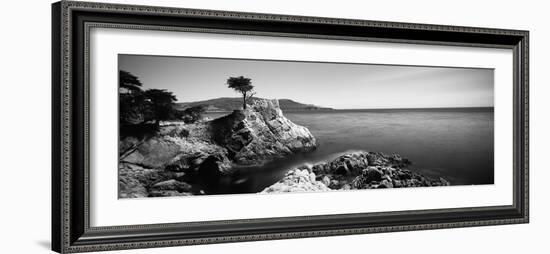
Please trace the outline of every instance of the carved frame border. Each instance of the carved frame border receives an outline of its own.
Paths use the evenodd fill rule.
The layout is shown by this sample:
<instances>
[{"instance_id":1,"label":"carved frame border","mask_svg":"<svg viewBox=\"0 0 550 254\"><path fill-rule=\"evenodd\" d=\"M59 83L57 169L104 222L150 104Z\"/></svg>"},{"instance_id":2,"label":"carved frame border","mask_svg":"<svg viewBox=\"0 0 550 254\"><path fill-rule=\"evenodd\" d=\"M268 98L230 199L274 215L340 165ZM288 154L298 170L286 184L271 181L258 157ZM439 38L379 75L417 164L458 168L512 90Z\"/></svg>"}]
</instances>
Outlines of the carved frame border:
<instances>
[{"instance_id":1,"label":"carved frame border","mask_svg":"<svg viewBox=\"0 0 550 254\"><path fill-rule=\"evenodd\" d=\"M52 4L52 250L62 253L67 253L201 244L341 235L509 224L529 223L529 102L528 79L529 66L528 31L405 23L281 15L114 4L64 1ZM183 223L98 227L89 227L88 156L88 145L89 31L94 27L152 30L242 34L249 35L391 42L436 45L456 45L460 46L514 49L514 202L513 206L479 207L356 214L309 216ZM217 21L234 22L238 25L222 28L196 27L161 24L149 24L145 21L127 22L120 17L129 15L138 20L147 16L171 20L185 19L196 22ZM83 13L99 16L111 15L109 22L88 21ZM280 31L265 31L247 27L246 22L256 24L260 27L279 27ZM204 227L220 229L220 234L208 234L198 232ZM271 225L275 223L289 226L262 231L262 225ZM356 221L360 226L354 227L340 222ZM334 28L349 29L349 34L337 32ZM247 231L238 227L255 228ZM311 28L314 33L302 32ZM300 227L291 224L308 225Z\"/></svg>"}]
</instances>

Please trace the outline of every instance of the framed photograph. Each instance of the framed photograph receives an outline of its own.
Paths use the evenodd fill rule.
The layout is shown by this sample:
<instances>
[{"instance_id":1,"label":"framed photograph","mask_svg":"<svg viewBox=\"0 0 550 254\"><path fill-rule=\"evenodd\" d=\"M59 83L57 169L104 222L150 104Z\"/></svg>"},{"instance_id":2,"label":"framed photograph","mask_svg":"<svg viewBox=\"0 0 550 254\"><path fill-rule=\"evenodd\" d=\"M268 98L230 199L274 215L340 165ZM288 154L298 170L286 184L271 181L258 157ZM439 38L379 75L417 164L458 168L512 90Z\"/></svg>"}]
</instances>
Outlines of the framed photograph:
<instances>
[{"instance_id":1,"label":"framed photograph","mask_svg":"<svg viewBox=\"0 0 550 254\"><path fill-rule=\"evenodd\" d=\"M528 150L528 31L280 15L81 2L61 1L52 5L52 88L53 102L52 137L52 250L63 253L354 234L524 223L529 219Z\"/></svg>"}]
</instances>

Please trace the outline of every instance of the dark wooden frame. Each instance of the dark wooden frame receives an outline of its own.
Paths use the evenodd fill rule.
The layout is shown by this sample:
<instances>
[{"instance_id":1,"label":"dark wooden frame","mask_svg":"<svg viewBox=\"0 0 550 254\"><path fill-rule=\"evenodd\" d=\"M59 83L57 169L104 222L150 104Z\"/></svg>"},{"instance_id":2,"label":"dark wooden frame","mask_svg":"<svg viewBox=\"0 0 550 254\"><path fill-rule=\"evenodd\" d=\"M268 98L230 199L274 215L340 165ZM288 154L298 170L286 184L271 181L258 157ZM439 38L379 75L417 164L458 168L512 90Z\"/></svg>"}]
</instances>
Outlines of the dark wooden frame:
<instances>
[{"instance_id":1,"label":"dark wooden frame","mask_svg":"<svg viewBox=\"0 0 550 254\"><path fill-rule=\"evenodd\" d=\"M528 223L528 70L528 31L402 23L234 12L79 2L63 1L52 5L52 250L63 253L227 242L264 240L427 229L522 223ZM465 208L309 216L204 222L101 227L89 227L88 158L88 32L91 27L107 27L131 29L185 31L291 37L392 42L433 45L453 45L492 48L504 48L513 50L514 81L513 125L514 163L513 206L469 207Z\"/></svg>"}]
</instances>

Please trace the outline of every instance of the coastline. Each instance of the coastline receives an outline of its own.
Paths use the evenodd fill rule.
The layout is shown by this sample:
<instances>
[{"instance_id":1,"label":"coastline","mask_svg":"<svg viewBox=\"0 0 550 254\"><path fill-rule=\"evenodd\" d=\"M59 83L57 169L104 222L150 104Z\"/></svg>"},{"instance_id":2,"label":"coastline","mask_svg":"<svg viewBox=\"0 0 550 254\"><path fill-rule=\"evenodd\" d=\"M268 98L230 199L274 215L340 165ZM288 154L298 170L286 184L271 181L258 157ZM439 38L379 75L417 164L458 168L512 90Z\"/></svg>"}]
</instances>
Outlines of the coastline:
<instances>
[{"instance_id":1,"label":"coastline","mask_svg":"<svg viewBox=\"0 0 550 254\"><path fill-rule=\"evenodd\" d=\"M151 139L141 144L126 138L121 144L121 148L137 145L136 151L121 160L119 164L119 196L123 198L141 197L176 196L248 193L302 191L311 189L320 191L337 190L434 186L446 186L451 184L447 179L428 177L409 167L409 161L396 154L387 155L379 152L367 152L361 149L354 151L340 150L338 154L320 157L317 163L312 164L302 161L296 164L269 164L273 160L285 161L294 156L315 154L319 145L308 128L295 124L285 117L276 101L258 101L246 110L237 110L214 119L207 119L194 123L186 123L179 121L161 123L159 132ZM258 187L246 187L251 181L255 183L254 176L262 179ZM321 144L320 149L328 148ZM318 110L309 110L305 112L315 112ZM301 185L293 186L297 182Z\"/></svg>"}]
</instances>

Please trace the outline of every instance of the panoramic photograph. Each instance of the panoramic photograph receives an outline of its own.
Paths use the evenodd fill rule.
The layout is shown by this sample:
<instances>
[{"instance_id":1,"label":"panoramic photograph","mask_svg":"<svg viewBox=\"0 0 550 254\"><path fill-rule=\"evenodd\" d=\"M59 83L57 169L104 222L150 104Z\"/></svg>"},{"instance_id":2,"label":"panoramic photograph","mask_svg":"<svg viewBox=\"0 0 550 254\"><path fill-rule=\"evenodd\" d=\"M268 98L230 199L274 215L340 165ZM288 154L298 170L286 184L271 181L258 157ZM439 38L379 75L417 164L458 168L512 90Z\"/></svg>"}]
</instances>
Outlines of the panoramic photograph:
<instances>
[{"instance_id":1,"label":"panoramic photograph","mask_svg":"<svg viewBox=\"0 0 550 254\"><path fill-rule=\"evenodd\" d=\"M119 54L118 59L118 111L119 115L118 166L118 198L134 198L234 194L261 194L340 191L380 191L389 188L435 187L494 184L494 69L318 62L137 55Z\"/></svg>"}]
</instances>

